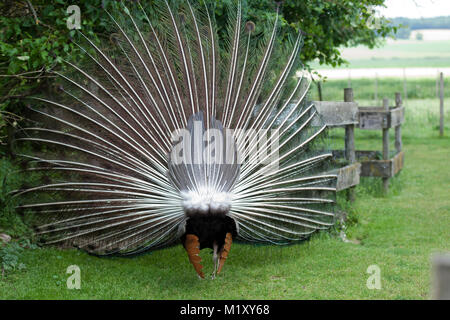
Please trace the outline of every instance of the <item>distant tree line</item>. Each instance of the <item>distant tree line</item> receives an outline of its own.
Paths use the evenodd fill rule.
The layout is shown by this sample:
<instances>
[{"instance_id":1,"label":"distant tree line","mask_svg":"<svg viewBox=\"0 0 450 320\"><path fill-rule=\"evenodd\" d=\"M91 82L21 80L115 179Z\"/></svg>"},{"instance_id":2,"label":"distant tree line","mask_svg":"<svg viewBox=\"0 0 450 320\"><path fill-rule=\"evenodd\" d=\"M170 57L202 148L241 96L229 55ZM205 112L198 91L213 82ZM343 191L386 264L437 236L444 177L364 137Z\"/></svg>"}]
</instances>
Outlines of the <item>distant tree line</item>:
<instances>
[{"instance_id":1,"label":"distant tree line","mask_svg":"<svg viewBox=\"0 0 450 320\"><path fill-rule=\"evenodd\" d=\"M450 16L443 16L439 17L427 18L415 19L405 18L401 17L392 19L392 23L395 25L403 25L408 26L411 30L426 29L450 29Z\"/></svg>"},{"instance_id":2,"label":"distant tree line","mask_svg":"<svg viewBox=\"0 0 450 320\"><path fill-rule=\"evenodd\" d=\"M395 35L397 39L407 39L411 36L411 31L415 30L426 29L450 29L450 16L442 16L440 17L413 19L401 17L391 19L392 25L400 27Z\"/></svg>"}]
</instances>

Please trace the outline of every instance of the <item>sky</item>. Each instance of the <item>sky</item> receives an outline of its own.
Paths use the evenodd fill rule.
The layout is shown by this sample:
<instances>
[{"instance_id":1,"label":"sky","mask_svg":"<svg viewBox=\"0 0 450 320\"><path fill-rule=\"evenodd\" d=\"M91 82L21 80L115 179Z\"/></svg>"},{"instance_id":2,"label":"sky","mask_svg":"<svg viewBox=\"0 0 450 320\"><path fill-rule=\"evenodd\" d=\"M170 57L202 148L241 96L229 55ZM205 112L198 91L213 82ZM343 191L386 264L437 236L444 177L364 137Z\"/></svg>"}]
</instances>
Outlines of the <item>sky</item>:
<instances>
[{"instance_id":1,"label":"sky","mask_svg":"<svg viewBox=\"0 0 450 320\"><path fill-rule=\"evenodd\" d=\"M383 8L379 9L380 14L386 17L391 18L396 17L419 18L423 17L450 16L450 0L386 0L385 5L386 3L387 8Z\"/></svg>"}]
</instances>

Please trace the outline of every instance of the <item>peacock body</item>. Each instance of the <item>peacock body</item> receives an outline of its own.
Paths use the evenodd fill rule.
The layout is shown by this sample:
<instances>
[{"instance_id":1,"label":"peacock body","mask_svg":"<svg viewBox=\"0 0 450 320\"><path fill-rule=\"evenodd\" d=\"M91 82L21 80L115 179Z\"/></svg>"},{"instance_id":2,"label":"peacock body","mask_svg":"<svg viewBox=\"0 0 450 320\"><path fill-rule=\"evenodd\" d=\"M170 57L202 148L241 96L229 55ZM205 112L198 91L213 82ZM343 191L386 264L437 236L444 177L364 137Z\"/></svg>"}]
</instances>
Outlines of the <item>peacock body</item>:
<instances>
[{"instance_id":1,"label":"peacock body","mask_svg":"<svg viewBox=\"0 0 450 320\"><path fill-rule=\"evenodd\" d=\"M330 227L335 222L333 213L336 176L329 173L332 154L324 150L320 142L325 130L313 105L307 101L308 78L295 76L300 69L299 53L302 45L302 35L279 34L278 8L275 12L270 33L250 22L245 22L245 7L239 2L228 11L228 30L219 32L211 8L186 1L159 1L148 11L139 4L131 9L124 6L120 13L109 13L112 25L110 37L101 47L80 32L87 45L78 45L90 62L82 65L69 61L64 61L71 72L53 71L60 83L58 95L33 98L31 105L36 119L32 126L22 130L18 142L30 144L34 152L23 154L29 161L28 171L45 173L45 181L16 191L16 196L35 195L20 206L38 218L37 232L47 244L64 243L100 255L130 255L170 245L181 240L199 276L204 277L198 254L200 249L213 248L216 271L220 272L234 240L280 244L303 240L316 231ZM278 40L282 36L289 39L288 44L281 46Z\"/></svg>"}]
</instances>

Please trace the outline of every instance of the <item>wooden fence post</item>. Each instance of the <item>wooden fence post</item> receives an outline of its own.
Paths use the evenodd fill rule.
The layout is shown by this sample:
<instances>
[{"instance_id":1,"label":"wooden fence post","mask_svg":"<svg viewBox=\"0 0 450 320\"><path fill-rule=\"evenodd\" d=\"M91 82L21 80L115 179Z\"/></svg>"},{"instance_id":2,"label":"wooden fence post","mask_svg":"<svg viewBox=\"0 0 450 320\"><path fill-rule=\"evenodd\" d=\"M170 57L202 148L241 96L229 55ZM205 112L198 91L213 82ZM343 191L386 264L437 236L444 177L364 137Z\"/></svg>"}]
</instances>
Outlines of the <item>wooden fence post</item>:
<instances>
[{"instance_id":1,"label":"wooden fence post","mask_svg":"<svg viewBox=\"0 0 450 320\"><path fill-rule=\"evenodd\" d=\"M355 147L354 136L354 131L355 125L351 124L345 126L345 156L349 163L355 163L356 161ZM354 102L354 96L352 88L344 88L344 102ZM352 202L356 201L355 200L355 187L350 187L347 192L347 199Z\"/></svg>"},{"instance_id":2,"label":"wooden fence post","mask_svg":"<svg viewBox=\"0 0 450 320\"><path fill-rule=\"evenodd\" d=\"M317 84L318 92L319 101L323 101L322 88L322 81L319 80Z\"/></svg>"},{"instance_id":3,"label":"wooden fence post","mask_svg":"<svg viewBox=\"0 0 450 320\"><path fill-rule=\"evenodd\" d=\"M382 129L383 133L383 160L388 160L389 158L389 128L384 128ZM389 186L389 178L383 178L383 183L384 193L387 194ZM389 111L389 99L385 98L383 100L383 108L385 111Z\"/></svg>"},{"instance_id":4,"label":"wooden fence post","mask_svg":"<svg viewBox=\"0 0 450 320\"><path fill-rule=\"evenodd\" d=\"M433 279L433 299L438 300L450 300L450 254L438 254L433 257L433 274L434 272Z\"/></svg>"},{"instance_id":5,"label":"wooden fence post","mask_svg":"<svg viewBox=\"0 0 450 320\"><path fill-rule=\"evenodd\" d=\"M401 128L401 124L399 124L399 125L395 127L395 146L397 154L402 151L402 143ZM402 107L402 99L401 94L397 92L396 94L395 92L395 104L397 108Z\"/></svg>"},{"instance_id":6,"label":"wooden fence post","mask_svg":"<svg viewBox=\"0 0 450 320\"><path fill-rule=\"evenodd\" d=\"M440 136L442 137L444 134L444 77L442 71L440 74Z\"/></svg>"}]
</instances>

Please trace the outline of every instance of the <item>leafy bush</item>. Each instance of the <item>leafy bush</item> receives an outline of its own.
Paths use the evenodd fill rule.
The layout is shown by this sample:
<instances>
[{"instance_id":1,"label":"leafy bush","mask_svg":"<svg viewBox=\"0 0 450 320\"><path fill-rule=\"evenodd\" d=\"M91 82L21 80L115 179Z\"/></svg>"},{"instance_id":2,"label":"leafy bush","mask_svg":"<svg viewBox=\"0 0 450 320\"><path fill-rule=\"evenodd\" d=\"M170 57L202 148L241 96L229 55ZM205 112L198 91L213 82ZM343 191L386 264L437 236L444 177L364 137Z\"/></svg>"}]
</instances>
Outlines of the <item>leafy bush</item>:
<instances>
[{"instance_id":1,"label":"leafy bush","mask_svg":"<svg viewBox=\"0 0 450 320\"><path fill-rule=\"evenodd\" d=\"M19 215L17 215L15 211L16 201L10 194L10 192L19 187L25 178L20 174L15 173L19 168L12 163L10 159L6 158L1 158L0 161L0 232L4 232L13 236L20 236L27 233L27 229Z\"/></svg>"},{"instance_id":2,"label":"leafy bush","mask_svg":"<svg viewBox=\"0 0 450 320\"><path fill-rule=\"evenodd\" d=\"M23 249L18 243L14 242L13 243L9 243L0 248L0 259L2 278L6 272L16 270L21 270L25 269L25 265L19 262L19 259L23 251Z\"/></svg>"},{"instance_id":3,"label":"leafy bush","mask_svg":"<svg viewBox=\"0 0 450 320\"><path fill-rule=\"evenodd\" d=\"M21 115L25 104L21 99L49 88L53 79L45 72L51 69L63 67L61 63L64 59L69 58L80 62L84 56L72 39L77 39L77 31L67 29L67 19L69 15L66 11L73 1L57 0L51 1L37 0L23 1L8 0L0 2L0 114L0 129L3 129L0 136L7 136L6 127L12 124L5 115L5 111ZM77 2L83 13L81 22L84 34L88 35L93 41L98 43L97 34L105 33L105 26L108 19L103 10L101 0L83 0ZM107 8L120 5L118 1L111 0L103 2Z\"/></svg>"},{"instance_id":4,"label":"leafy bush","mask_svg":"<svg viewBox=\"0 0 450 320\"><path fill-rule=\"evenodd\" d=\"M2 245L2 242L0 240L0 264L1 274L3 278L8 272L15 271L20 271L26 269L26 265L21 261L21 257L24 249L35 249L39 248L28 240L23 240L19 242L12 242Z\"/></svg>"}]
</instances>

